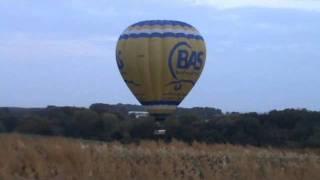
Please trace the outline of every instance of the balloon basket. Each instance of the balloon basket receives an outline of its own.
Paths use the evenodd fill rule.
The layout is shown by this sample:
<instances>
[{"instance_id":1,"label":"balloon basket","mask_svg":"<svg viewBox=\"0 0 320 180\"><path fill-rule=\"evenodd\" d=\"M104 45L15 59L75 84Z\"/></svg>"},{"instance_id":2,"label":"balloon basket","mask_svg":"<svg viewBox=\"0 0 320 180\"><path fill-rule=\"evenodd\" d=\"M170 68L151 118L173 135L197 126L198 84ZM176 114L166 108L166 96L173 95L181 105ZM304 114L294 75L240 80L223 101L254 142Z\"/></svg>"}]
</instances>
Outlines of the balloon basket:
<instances>
[{"instance_id":1,"label":"balloon basket","mask_svg":"<svg viewBox=\"0 0 320 180\"><path fill-rule=\"evenodd\" d=\"M156 129L158 130L154 130L154 135L157 136L165 136L166 134L166 130L164 129Z\"/></svg>"},{"instance_id":2,"label":"balloon basket","mask_svg":"<svg viewBox=\"0 0 320 180\"><path fill-rule=\"evenodd\" d=\"M167 131L166 130L161 122L157 121L156 122L156 127L153 133L154 135L158 137L165 136Z\"/></svg>"}]
</instances>

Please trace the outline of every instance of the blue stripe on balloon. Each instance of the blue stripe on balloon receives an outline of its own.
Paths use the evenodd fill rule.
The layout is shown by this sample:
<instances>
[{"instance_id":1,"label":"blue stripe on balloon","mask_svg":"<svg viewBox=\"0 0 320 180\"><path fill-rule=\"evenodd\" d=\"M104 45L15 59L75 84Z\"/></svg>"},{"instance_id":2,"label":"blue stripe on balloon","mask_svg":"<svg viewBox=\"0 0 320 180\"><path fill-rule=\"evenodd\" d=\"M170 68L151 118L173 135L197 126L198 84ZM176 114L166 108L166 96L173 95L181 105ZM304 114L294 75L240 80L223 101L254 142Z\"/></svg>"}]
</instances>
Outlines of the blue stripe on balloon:
<instances>
[{"instance_id":1,"label":"blue stripe on balloon","mask_svg":"<svg viewBox=\"0 0 320 180\"><path fill-rule=\"evenodd\" d=\"M134 38L132 39L143 38L166 38L170 37L177 38L185 38L190 39L203 40L203 37L200 35L187 34L181 33L172 33L168 32L166 33L145 33L135 34L137 33L129 34L124 34L120 36L120 39L127 39Z\"/></svg>"},{"instance_id":2,"label":"blue stripe on balloon","mask_svg":"<svg viewBox=\"0 0 320 180\"><path fill-rule=\"evenodd\" d=\"M175 105L175 106L179 105L181 101L141 101L140 103L143 105Z\"/></svg>"},{"instance_id":3,"label":"blue stripe on balloon","mask_svg":"<svg viewBox=\"0 0 320 180\"><path fill-rule=\"evenodd\" d=\"M152 20L150 21L143 21L136 23L132 25L131 26L131 27L140 26L147 26L145 25L153 26L157 26L155 25L161 26L170 25L175 26L179 25L178 26L188 27L192 28L194 27L189 24L182 22L178 21L162 20Z\"/></svg>"}]
</instances>

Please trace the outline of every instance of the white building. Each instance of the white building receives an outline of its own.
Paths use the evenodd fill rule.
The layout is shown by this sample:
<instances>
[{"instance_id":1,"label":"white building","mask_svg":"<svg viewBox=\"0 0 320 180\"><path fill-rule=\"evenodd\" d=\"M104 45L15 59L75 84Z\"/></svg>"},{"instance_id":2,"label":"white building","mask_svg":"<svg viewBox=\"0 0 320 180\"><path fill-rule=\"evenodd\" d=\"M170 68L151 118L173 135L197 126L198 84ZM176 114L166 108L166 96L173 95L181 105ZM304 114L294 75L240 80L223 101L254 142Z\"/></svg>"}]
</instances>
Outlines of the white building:
<instances>
[{"instance_id":1,"label":"white building","mask_svg":"<svg viewBox=\"0 0 320 180\"><path fill-rule=\"evenodd\" d=\"M128 112L129 116L134 116L135 118L148 117L149 115L149 113L145 111L130 111Z\"/></svg>"}]
</instances>

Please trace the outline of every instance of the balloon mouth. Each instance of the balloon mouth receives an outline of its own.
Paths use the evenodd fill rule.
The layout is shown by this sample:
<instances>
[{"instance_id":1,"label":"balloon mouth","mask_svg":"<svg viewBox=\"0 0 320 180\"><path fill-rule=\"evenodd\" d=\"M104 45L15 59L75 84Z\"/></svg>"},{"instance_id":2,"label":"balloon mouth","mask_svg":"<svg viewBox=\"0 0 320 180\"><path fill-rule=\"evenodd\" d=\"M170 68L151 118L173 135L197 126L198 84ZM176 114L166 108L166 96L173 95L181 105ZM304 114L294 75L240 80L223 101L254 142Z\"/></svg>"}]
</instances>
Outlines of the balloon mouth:
<instances>
[{"instance_id":1,"label":"balloon mouth","mask_svg":"<svg viewBox=\"0 0 320 180\"><path fill-rule=\"evenodd\" d=\"M154 117L156 121L163 121L169 116L175 112L180 101L156 101L152 102L143 102L141 103L148 112L149 112L150 116Z\"/></svg>"}]
</instances>

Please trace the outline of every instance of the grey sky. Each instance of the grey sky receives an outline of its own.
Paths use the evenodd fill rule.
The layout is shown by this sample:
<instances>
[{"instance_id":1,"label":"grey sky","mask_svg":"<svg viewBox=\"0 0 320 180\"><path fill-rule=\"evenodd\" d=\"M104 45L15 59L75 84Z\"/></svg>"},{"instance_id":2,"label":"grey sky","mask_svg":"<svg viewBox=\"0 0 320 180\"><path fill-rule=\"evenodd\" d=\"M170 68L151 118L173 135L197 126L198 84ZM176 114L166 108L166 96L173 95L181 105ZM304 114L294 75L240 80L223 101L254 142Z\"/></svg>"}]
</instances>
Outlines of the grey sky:
<instances>
[{"instance_id":1,"label":"grey sky","mask_svg":"<svg viewBox=\"0 0 320 180\"><path fill-rule=\"evenodd\" d=\"M45 1L37 0L0 0L0 106L45 106L50 104L61 105L87 106L94 102L113 103L138 103L124 83L116 67L114 52L117 38L127 26L138 21L150 19L173 19L187 22L195 26L203 35L207 44L207 62L202 76L193 90L180 106L208 106L221 108L225 111L255 111L264 112L272 109L295 108L306 108L320 111L320 2L313 0L256 0L221 1L213 0L153 0L149 1L143 0L134 1L70 0Z\"/></svg>"}]
</instances>

